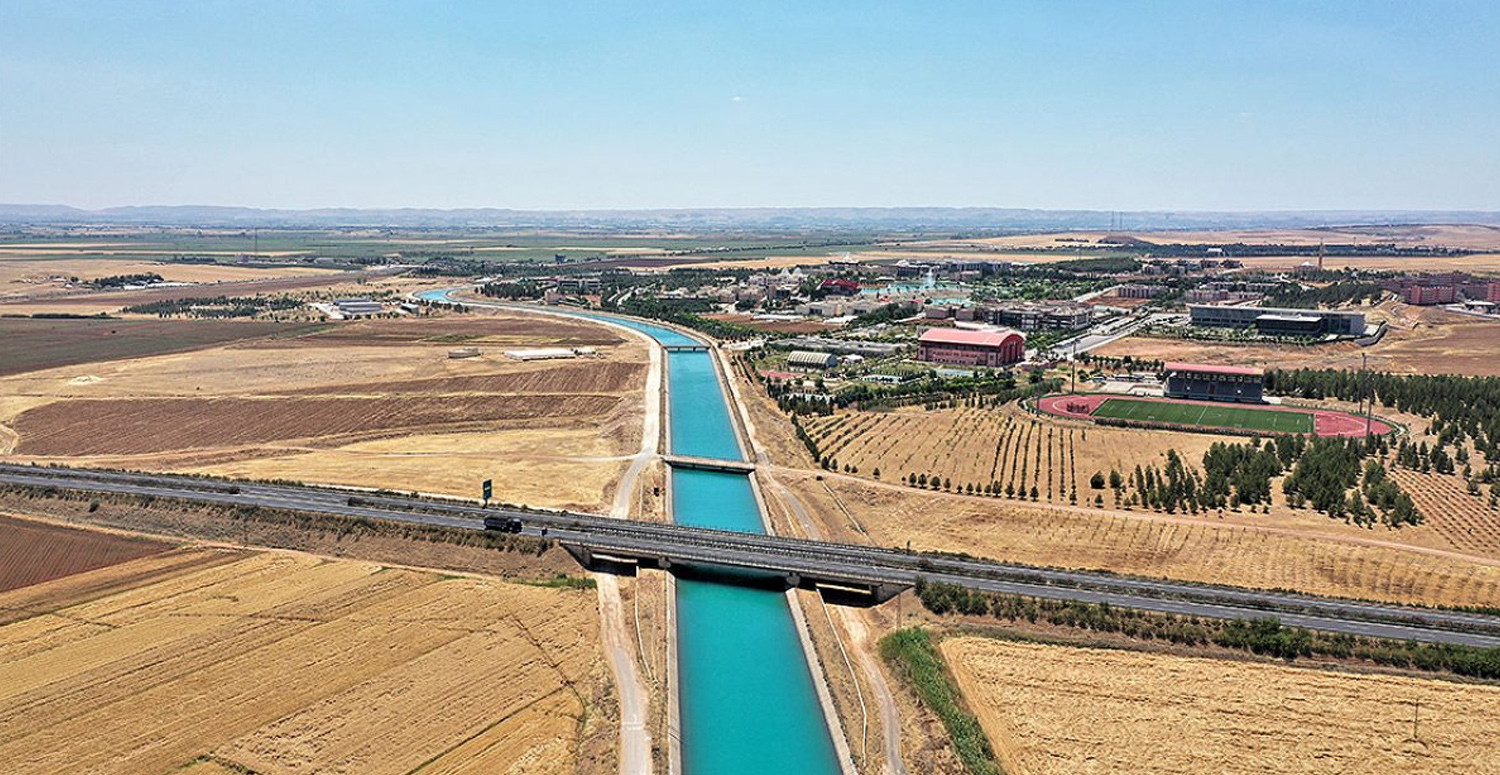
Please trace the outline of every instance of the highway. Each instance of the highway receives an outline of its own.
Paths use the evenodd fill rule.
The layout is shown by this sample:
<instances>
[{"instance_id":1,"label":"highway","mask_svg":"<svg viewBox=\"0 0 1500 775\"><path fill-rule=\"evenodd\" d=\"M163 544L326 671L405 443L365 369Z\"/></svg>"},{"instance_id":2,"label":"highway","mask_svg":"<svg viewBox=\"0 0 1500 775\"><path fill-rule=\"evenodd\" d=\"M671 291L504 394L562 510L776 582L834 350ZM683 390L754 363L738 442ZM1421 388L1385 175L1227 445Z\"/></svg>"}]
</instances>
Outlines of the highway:
<instances>
[{"instance_id":1,"label":"highway","mask_svg":"<svg viewBox=\"0 0 1500 775\"><path fill-rule=\"evenodd\" d=\"M955 584L972 589L1050 599L1090 602L1166 613L1228 619L1276 616L1285 624L1354 635L1500 648L1500 616L1399 606L1088 572L1038 568L959 556L616 519L598 515L482 507L463 503L304 485L265 484L208 478L0 464L0 483L114 494L149 496L197 502L252 506L466 529L482 529L485 516L521 519L525 535L548 537L563 544L611 555L668 560L670 564L753 570L852 585L911 586L920 580Z\"/></svg>"}]
</instances>

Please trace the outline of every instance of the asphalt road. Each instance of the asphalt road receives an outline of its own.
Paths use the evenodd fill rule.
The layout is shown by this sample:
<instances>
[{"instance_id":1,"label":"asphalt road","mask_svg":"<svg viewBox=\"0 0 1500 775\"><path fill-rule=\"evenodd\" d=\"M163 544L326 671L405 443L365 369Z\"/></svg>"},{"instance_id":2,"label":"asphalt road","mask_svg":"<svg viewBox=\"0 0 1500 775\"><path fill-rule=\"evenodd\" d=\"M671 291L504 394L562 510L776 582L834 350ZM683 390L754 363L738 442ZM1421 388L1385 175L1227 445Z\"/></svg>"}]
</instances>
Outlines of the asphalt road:
<instances>
[{"instance_id":1,"label":"asphalt road","mask_svg":"<svg viewBox=\"0 0 1500 775\"><path fill-rule=\"evenodd\" d=\"M204 478L0 464L0 483L160 497L199 502L253 506L479 530L486 515L522 519L525 533L603 551L646 557L665 557L678 564L739 568L856 583L912 585L921 579L988 591L1052 599L1090 602L1160 612L1228 619L1276 616L1285 624L1354 635L1500 648L1500 617L1453 611L1398 606L1238 588L1030 567L971 558L785 537L712 530L669 524L626 521L597 515L507 509L326 487L261 484Z\"/></svg>"}]
</instances>

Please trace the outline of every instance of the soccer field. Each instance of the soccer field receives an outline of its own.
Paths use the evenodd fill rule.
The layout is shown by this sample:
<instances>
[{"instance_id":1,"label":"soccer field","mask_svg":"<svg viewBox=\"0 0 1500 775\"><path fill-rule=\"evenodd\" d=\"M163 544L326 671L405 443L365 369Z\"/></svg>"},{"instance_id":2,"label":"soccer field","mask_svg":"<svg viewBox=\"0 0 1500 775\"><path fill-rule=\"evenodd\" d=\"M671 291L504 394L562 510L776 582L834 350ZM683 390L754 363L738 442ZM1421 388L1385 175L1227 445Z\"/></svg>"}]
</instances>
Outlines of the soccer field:
<instances>
[{"instance_id":1,"label":"soccer field","mask_svg":"<svg viewBox=\"0 0 1500 775\"><path fill-rule=\"evenodd\" d=\"M1296 411L1279 411L1232 405L1211 405L1110 398L1093 411L1092 416L1147 422L1156 422L1284 433L1311 434L1314 430L1314 422L1312 414Z\"/></svg>"}]
</instances>

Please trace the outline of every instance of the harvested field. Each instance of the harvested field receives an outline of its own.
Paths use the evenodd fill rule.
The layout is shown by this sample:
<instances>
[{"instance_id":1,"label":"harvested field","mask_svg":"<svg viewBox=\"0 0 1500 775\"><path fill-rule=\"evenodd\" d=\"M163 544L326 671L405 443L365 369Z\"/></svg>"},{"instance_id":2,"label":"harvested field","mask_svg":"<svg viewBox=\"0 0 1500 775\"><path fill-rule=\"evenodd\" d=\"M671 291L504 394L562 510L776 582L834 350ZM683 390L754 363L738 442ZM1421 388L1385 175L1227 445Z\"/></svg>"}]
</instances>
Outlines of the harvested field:
<instances>
[{"instance_id":1,"label":"harvested field","mask_svg":"<svg viewBox=\"0 0 1500 775\"><path fill-rule=\"evenodd\" d=\"M1083 245L1095 245L1102 239L1132 238L1155 244L1258 245L1282 245L1312 247L1322 244L1358 244L1389 243L1404 247L1439 247L1487 251L1500 250L1500 227L1474 224L1439 224L1435 225L1356 226L1333 228L1303 229L1155 231L1076 231L951 240L912 241L903 244L936 247L979 244L1002 248L1052 248L1073 249ZM1420 263L1446 259L1389 257L1393 260ZM1328 258L1329 262L1344 259ZM1297 261L1307 261L1305 255Z\"/></svg>"},{"instance_id":2,"label":"harvested field","mask_svg":"<svg viewBox=\"0 0 1500 775\"><path fill-rule=\"evenodd\" d=\"M154 319L102 320L0 318L0 376L101 361L120 360L198 349L262 338L295 336L317 330L316 325L253 321Z\"/></svg>"},{"instance_id":3,"label":"harvested field","mask_svg":"<svg viewBox=\"0 0 1500 775\"><path fill-rule=\"evenodd\" d=\"M466 345L589 346L610 346L620 344L626 340L615 330L606 326L561 317L518 314L503 314L410 319L381 319L361 320L327 328L297 340L297 345L319 347L341 344L378 345L432 344L453 346Z\"/></svg>"},{"instance_id":4,"label":"harvested field","mask_svg":"<svg viewBox=\"0 0 1500 775\"><path fill-rule=\"evenodd\" d=\"M977 637L953 637L943 640L940 649L1008 772L1036 775L1141 772L1182 774L1292 772L1319 773L1500 773L1500 740L1493 732L1493 721L1500 712L1500 687L1399 676L1357 674L1280 665L1006 641Z\"/></svg>"},{"instance_id":5,"label":"harvested field","mask_svg":"<svg viewBox=\"0 0 1500 775\"><path fill-rule=\"evenodd\" d=\"M592 592L548 589L301 555L200 551L201 565L183 565L80 603L68 586L88 582L88 573L0 595L0 611L28 610L0 627L0 648L10 676L0 689L0 756L12 773L159 773L186 768L188 772L329 773L613 772L613 728Z\"/></svg>"},{"instance_id":6,"label":"harvested field","mask_svg":"<svg viewBox=\"0 0 1500 775\"><path fill-rule=\"evenodd\" d=\"M544 394L568 394L572 395L613 394L628 391L640 377L641 367L637 363L585 361L548 363L544 368L503 373L330 386L298 391L295 395L401 395L417 393L429 395L436 393L451 395L471 393L495 394L500 393L537 395Z\"/></svg>"},{"instance_id":7,"label":"harvested field","mask_svg":"<svg viewBox=\"0 0 1500 775\"><path fill-rule=\"evenodd\" d=\"M17 519L0 515L0 592L24 587L125 562L168 550L170 545L151 540L70 528L49 523Z\"/></svg>"},{"instance_id":8,"label":"harvested field","mask_svg":"<svg viewBox=\"0 0 1500 775\"><path fill-rule=\"evenodd\" d=\"M1205 434L1064 425L1048 420L1037 420L1011 407L1000 409L962 408L927 411L917 406L885 412L846 412L802 421L824 455L832 456L841 469L847 464L861 476L874 477L877 470L882 481L900 483L906 475L925 475L951 481L960 491L970 485L981 488L993 482L1024 492L1036 486L1040 501L1069 502L1072 491L1086 486L1093 471L1129 470L1138 463L1159 462L1168 449L1175 449L1189 461L1199 460L1215 438Z\"/></svg>"},{"instance_id":9,"label":"harvested field","mask_svg":"<svg viewBox=\"0 0 1500 775\"><path fill-rule=\"evenodd\" d=\"M1475 496L1466 491L1461 477L1431 473L1424 474L1401 467L1390 471L1390 477L1409 493L1424 516L1425 522L1455 546L1465 551L1492 557L1500 557L1500 512L1489 507L1487 499L1489 488L1482 488L1483 496Z\"/></svg>"},{"instance_id":10,"label":"harvested field","mask_svg":"<svg viewBox=\"0 0 1500 775\"><path fill-rule=\"evenodd\" d=\"M87 281L110 276L155 273L168 282L207 283L231 282L324 274L335 270L306 266L260 267L136 260L125 258L79 258L41 248L0 245L0 297L46 293L77 293L87 291L82 288L70 289L65 287L72 276Z\"/></svg>"},{"instance_id":11,"label":"harvested field","mask_svg":"<svg viewBox=\"0 0 1500 775\"><path fill-rule=\"evenodd\" d=\"M0 378L0 452L38 461L302 480L472 496L482 479L493 478L500 498L542 506L596 510L606 506L625 457L639 450L648 348L596 324L528 315L505 314L362 321L336 325L297 337L271 338L124 361L96 361ZM596 347L598 358L524 363L504 359L503 348L562 344ZM457 346L478 346L481 357L451 360L447 352Z\"/></svg>"},{"instance_id":12,"label":"harvested field","mask_svg":"<svg viewBox=\"0 0 1500 775\"><path fill-rule=\"evenodd\" d=\"M803 473L783 469L776 476L792 489L828 537L919 550L956 552L1033 565L1086 569L1105 569L1121 573L1269 589L1294 589L1315 594L1432 605L1500 606L1500 560L1458 551L1430 525L1407 527L1398 531L1357 528L1303 511L1276 515L1170 515L952 495L862 481L849 476Z\"/></svg>"},{"instance_id":13,"label":"harvested field","mask_svg":"<svg viewBox=\"0 0 1500 775\"><path fill-rule=\"evenodd\" d=\"M64 313L86 315L116 312L124 307L138 304L218 295L249 296L322 288L374 276L371 272L328 271L312 275L266 279L229 283L121 291L92 292L66 295L41 295L0 299L0 314Z\"/></svg>"},{"instance_id":14,"label":"harvested field","mask_svg":"<svg viewBox=\"0 0 1500 775\"><path fill-rule=\"evenodd\" d=\"M15 454L43 457L150 454L167 451L232 447L295 439L320 440L324 443L346 442L398 431L427 428L472 429L476 424L568 418L609 413L620 400L610 396L533 396L475 396L462 401L451 397L355 398L209 398L82 400L53 403L21 413L12 426L21 437Z\"/></svg>"}]
</instances>

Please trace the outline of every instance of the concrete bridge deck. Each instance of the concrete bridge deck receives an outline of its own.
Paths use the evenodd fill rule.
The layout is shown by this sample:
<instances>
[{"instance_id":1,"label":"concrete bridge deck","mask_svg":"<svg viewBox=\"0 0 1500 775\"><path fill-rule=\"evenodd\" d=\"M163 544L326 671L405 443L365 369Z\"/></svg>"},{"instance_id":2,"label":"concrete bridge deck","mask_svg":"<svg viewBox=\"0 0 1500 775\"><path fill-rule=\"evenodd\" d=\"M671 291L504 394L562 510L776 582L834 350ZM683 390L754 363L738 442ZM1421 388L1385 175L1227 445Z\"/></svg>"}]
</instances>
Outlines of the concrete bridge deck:
<instances>
[{"instance_id":1,"label":"concrete bridge deck","mask_svg":"<svg viewBox=\"0 0 1500 775\"><path fill-rule=\"evenodd\" d=\"M662 455L662 460L671 467L735 473L752 473L755 469L755 464L746 462L721 459L674 455Z\"/></svg>"}]
</instances>

